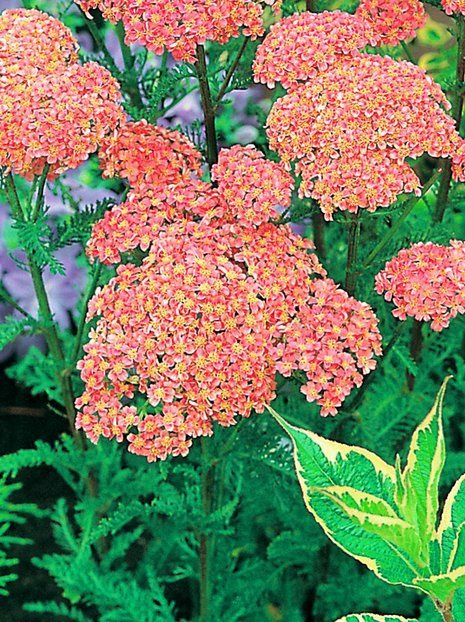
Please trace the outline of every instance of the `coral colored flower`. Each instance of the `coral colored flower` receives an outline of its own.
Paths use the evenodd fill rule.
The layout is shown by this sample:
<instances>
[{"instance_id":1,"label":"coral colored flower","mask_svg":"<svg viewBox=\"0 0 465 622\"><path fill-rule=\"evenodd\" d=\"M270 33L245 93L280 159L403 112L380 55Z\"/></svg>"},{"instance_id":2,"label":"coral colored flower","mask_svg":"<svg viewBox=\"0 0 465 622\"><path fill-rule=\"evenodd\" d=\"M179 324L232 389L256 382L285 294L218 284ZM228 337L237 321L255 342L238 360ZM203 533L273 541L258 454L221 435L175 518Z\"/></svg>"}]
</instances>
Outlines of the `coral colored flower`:
<instances>
[{"instance_id":1,"label":"coral colored flower","mask_svg":"<svg viewBox=\"0 0 465 622\"><path fill-rule=\"evenodd\" d=\"M419 181L405 158L415 158L426 152L435 157L454 157L456 165L453 171L456 177L460 177L464 158L460 156L464 143L455 129L454 120L442 109L450 107L439 86L432 81L423 70L410 63L376 55L361 54L350 57L318 74L310 81L295 88L273 105L267 123L270 146L277 151L285 164L297 162L296 172L302 175L301 195L310 196L318 200L326 219L330 220L335 209L346 210L356 213L360 208L374 211L377 207L390 205L400 193L418 191Z\"/></svg>"},{"instance_id":2,"label":"coral colored flower","mask_svg":"<svg viewBox=\"0 0 465 622\"><path fill-rule=\"evenodd\" d=\"M425 24L426 18L426 13L421 0L361 0L355 15L366 22L367 28L367 34L370 44L377 46L382 45L396 45L402 41L415 37L415 32Z\"/></svg>"},{"instance_id":3,"label":"coral colored flower","mask_svg":"<svg viewBox=\"0 0 465 622\"><path fill-rule=\"evenodd\" d=\"M285 170L282 164L266 160L263 155L252 146L242 147L237 145L229 149L223 149L220 154L219 160L212 170L212 181L218 180L218 189L226 204L226 212L231 214L235 218L248 224L259 225L279 216L274 207L278 205L289 207L294 183L292 176Z\"/></svg>"},{"instance_id":4,"label":"coral colored flower","mask_svg":"<svg viewBox=\"0 0 465 622\"><path fill-rule=\"evenodd\" d=\"M69 32L59 21L35 10L3 11L0 18L0 166L31 179L42 172L46 162L50 165L49 179L68 169L78 167L117 126L125 117L119 104L120 94L118 85L106 69L94 62L83 65L76 64L76 44Z\"/></svg>"},{"instance_id":5,"label":"coral colored flower","mask_svg":"<svg viewBox=\"0 0 465 622\"><path fill-rule=\"evenodd\" d=\"M302 390L310 401L317 400L323 415L334 414L348 393L375 364L373 354L379 354L381 339L372 309L350 297L329 280L311 249L311 243L292 233L289 227L270 222L278 203L288 203L293 181L280 164L267 161L254 147L235 147L221 152L212 173L217 187L185 175L178 183L152 186L138 182L124 204L113 209L94 228L87 252L108 262L118 262L121 252L138 247L147 252L141 264L122 264L109 284L97 291L89 306L89 317L98 320L84 349L86 354L78 366L86 389L76 403L79 413L77 424L94 442L101 436L129 440L129 450L152 461L172 455L186 455L194 438L212 434L214 424L233 425L239 417L248 417L253 410L260 412L274 399L276 372L287 375L300 368L309 380ZM120 414L138 395L147 407L122 425Z\"/></svg>"},{"instance_id":6,"label":"coral colored flower","mask_svg":"<svg viewBox=\"0 0 465 622\"><path fill-rule=\"evenodd\" d=\"M351 14L339 11L325 12L319 13L306 12L292 15L281 20L272 26L269 33L258 48L253 66L255 81L265 83L272 89L277 81L287 89L301 82L312 78L340 61L346 56L357 54L359 50L367 45L366 27L364 22Z\"/></svg>"},{"instance_id":7,"label":"coral colored flower","mask_svg":"<svg viewBox=\"0 0 465 622\"><path fill-rule=\"evenodd\" d=\"M51 74L77 61L78 45L69 29L56 19L38 10L16 9L4 10L0 15L0 90L14 82L16 83L45 74Z\"/></svg>"},{"instance_id":8,"label":"coral colored flower","mask_svg":"<svg viewBox=\"0 0 465 622\"><path fill-rule=\"evenodd\" d=\"M442 5L444 10L446 14L451 15L456 13L460 13L465 15L465 0L442 0Z\"/></svg>"},{"instance_id":9,"label":"coral colored flower","mask_svg":"<svg viewBox=\"0 0 465 622\"><path fill-rule=\"evenodd\" d=\"M385 267L376 277L376 291L380 294L384 294L385 299L394 303L393 315L403 321L409 316L421 321L431 321L431 328L437 332L448 326L451 320L459 313L465 313L465 242L451 239L450 246L443 246L429 242L416 244L409 248L401 250L398 255L388 262Z\"/></svg>"},{"instance_id":10,"label":"coral colored flower","mask_svg":"<svg viewBox=\"0 0 465 622\"><path fill-rule=\"evenodd\" d=\"M199 173L201 161L201 154L189 140L179 132L152 125L143 120L138 122L130 122L124 125L105 141L100 150L99 155L104 176L111 177L120 177L128 180L129 184L133 187L142 183L155 185L178 182L184 176L190 176L192 172Z\"/></svg>"},{"instance_id":11,"label":"coral colored flower","mask_svg":"<svg viewBox=\"0 0 465 622\"><path fill-rule=\"evenodd\" d=\"M204 43L208 40L223 44L233 37L237 37L241 33L254 39L263 34L263 13L266 5L270 5L275 12L279 11L281 0L266 2L250 0L219 0L215 3L208 0L175 0L168 3L163 0L76 0L77 4L86 12L94 8L99 8L104 17L114 23L122 20L125 30L127 43L138 43L157 54L162 54L165 47L171 52L175 60L195 61L196 46Z\"/></svg>"}]
</instances>

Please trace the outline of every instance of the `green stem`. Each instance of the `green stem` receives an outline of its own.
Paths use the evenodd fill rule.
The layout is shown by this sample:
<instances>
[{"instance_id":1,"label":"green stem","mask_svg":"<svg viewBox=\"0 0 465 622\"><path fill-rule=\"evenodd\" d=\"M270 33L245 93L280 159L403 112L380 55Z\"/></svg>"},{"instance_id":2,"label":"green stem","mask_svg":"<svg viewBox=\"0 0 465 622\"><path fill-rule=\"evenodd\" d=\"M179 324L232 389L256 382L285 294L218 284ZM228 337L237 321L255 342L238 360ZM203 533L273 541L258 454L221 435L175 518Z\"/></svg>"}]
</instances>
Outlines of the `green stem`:
<instances>
[{"instance_id":1,"label":"green stem","mask_svg":"<svg viewBox=\"0 0 465 622\"><path fill-rule=\"evenodd\" d=\"M405 42L406 41L401 41L401 46L403 49L408 61L412 63L413 64L415 64L415 59L414 59L408 46Z\"/></svg>"},{"instance_id":2,"label":"green stem","mask_svg":"<svg viewBox=\"0 0 465 622\"><path fill-rule=\"evenodd\" d=\"M227 72L223 83L221 87L215 100L215 110L221 101L225 93L236 70L240 60L246 48L248 41L247 37L243 41L241 46L235 59L229 68Z\"/></svg>"},{"instance_id":3,"label":"green stem","mask_svg":"<svg viewBox=\"0 0 465 622\"><path fill-rule=\"evenodd\" d=\"M207 161L210 169L218 160L218 149L216 136L215 119L215 111L212 103L210 87L208 81L206 60L204 47L201 45L197 45L197 59L195 66L197 72L199 83L201 97L201 101L204 117L207 147Z\"/></svg>"},{"instance_id":4,"label":"green stem","mask_svg":"<svg viewBox=\"0 0 465 622\"><path fill-rule=\"evenodd\" d=\"M86 311L90 300L95 292L101 273L102 265L98 263L94 271L94 273L85 296L75 339L71 360L73 367L74 367L78 360L82 345L82 339L86 323Z\"/></svg>"},{"instance_id":5,"label":"green stem","mask_svg":"<svg viewBox=\"0 0 465 622\"><path fill-rule=\"evenodd\" d=\"M323 214L319 211L312 214L313 232L313 239L318 257L321 259L326 259L325 227L325 222Z\"/></svg>"},{"instance_id":6,"label":"green stem","mask_svg":"<svg viewBox=\"0 0 465 622\"><path fill-rule=\"evenodd\" d=\"M126 72L125 79L126 89L125 89L131 101L132 105L139 109L143 109L144 106L140 92L137 74L134 69L135 60L130 48L125 42L125 32L123 24L120 20L116 25L115 29L120 45L121 51Z\"/></svg>"},{"instance_id":7,"label":"green stem","mask_svg":"<svg viewBox=\"0 0 465 622\"><path fill-rule=\"evenodd\" d=\"M210 534L205 532L205 525L200 535L200 540L199 544L200 550L200 618L201 622L207 622L209 618L209 610L211 586L210 585L210 570L212 554L211 538ZM201 468L201 482L202 510L204 521L206 521L211 512L213 503L214 473L214 467L210 464L208 450L207 440L204 436L201 440L202 461Z\"/></svg>"},{"instance_id":8,"label":"green stem","mask_svg":"<svg viewBox=\"0 0 465 622\"><path fill-rule=\"evenodd\" d=\"M464 94L462 88L465 76L465 17L460 14L457 17L458 34L457 39L458 51L457 55L456 76L456 90L452 104L451 115L455 119L457 132L460 132L461 123L463 114ZM452 177L452 163L450 159L442 161L443 174L437 196L436 209L434 216L435 222L442 222L444 216L448 201Z\"/></svg>"},{"instance_id":9,"label":"green stem","mask_svg":"<svg viewBox=\"0 0 465 622\"><path fill-rule=\"evenodd\" d=\"M383 362L387 360L387 356L394 346L402 333L407 322L403 321L404 322L399 322L390 340L384 349L383 346L383 355L377 366L369 375L365 380L353 399L346 409L350 412L354 411L361 403L364 395L367 389L371 384L382 366Z\"/></svg>"},{"instance_id":10,"label":"green stem","mask_svg":"<svg viewBox=\"0 0 465 622\"><path fill-rule=\"evenodd\" d=\"M30 221L36 221L42 206L46 181L50 168L50 164L46 163L43 170L38 182L38 186L35 204L32 209L30 215Z\"/></svg>"},{"instance_id":11,"label":"green stem","mask_svg":"<svg viewBox=\"0 0 465 622\"><path fill-rule=\"evenodd\" d=\"M357 276L356 267L358 256L360 233L360 218L359 214L351 215L348 234L348 246L346 270L345 289L350 296L355 294Z\"/></svg>"},{"instance_id":12,"label":"green stem","mask_svg":"<svg viewBox=\"0 0 465 622\"><path fill-rule=\"evenodd\" d=\"M75 415L74 401L70 376L67 374L65 357L58 334L56 323L54 321L43 279L42 271L35 261L33 255L26 251L27 259L38 303L40 314L45 323L44 334L51 354L58 365L57 374L57 379L61 390L67 417L73 437L82 445L82 438L74 427ZM13 212L16 216L25 221L24 215L25 213L20 201L12 175L11 174L6 177L6 182L9 195L13 202L11 204ZM43 198L38 196L37 199L40 202ZM45 184L45 181L42 187L42 195Z\"/></svg>"},{"instance_id":13,"label":"green stem","mask_svg":"<svg viewBox=\"0 0 465 622\"><path fill-rule=\"evenodd\" d=\"M423 344L423 339L422 332L423 322L414 319L411 332L410 351L410 355L413 361L416 363L419 361ZM407 379L407 384L409 391L413 391L415 383L415 376L407 371L406 375Z\"/></svg>"},{"instance_id":14,"label":"green stem","mask_svg":"<svg viewBox=\"0 0 465 622\"><path fill-rule=\"evenodd\" d=\"M397 232L400 227L410 214L419 201L424 197L439 177L441 173L441 170L437 170L423 187L421 195L412 197L407 203L402 214L368 256L363 265L364 269L370 266L374 260L391 240Z\"/></svg>"}]
</instances>

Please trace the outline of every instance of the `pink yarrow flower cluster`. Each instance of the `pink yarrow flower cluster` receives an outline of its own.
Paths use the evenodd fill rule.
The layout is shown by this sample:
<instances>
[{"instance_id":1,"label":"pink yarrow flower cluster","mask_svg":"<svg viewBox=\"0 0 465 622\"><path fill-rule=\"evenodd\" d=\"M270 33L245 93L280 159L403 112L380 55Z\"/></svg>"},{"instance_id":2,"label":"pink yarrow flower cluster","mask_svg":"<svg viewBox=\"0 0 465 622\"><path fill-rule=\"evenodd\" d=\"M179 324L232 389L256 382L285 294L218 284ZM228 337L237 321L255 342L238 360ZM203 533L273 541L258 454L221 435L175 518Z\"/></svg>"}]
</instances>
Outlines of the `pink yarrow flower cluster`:
<instances>
[{"instance_id":1,"label":"pink yarrow flower cluster","mask_svg":"<svg viewBox=\"0 0 465 622\"><path fill-rule=\"evenodd\" d=\"M302 389L310 401L318 401L323 415L334 414L350 391L375 364L373 356L381 353L381 340L375 315L368 306L351 298L329 279L311 249L311 243L272 221L280 217L274 207L288 205L294 182L281 164L268 161L252 146L221 150L218 163L211 172L216 186L201 181L194 171L179 178L179 161L173 158L178 173L167 173L155 186L144 184L145 173L142 167L125 204L112 209L102 222L95 225L88 249L89 257L99 257L108 263L121 261L121 254L136 247L147 252L141 264L127 263L117 267L117 275L92 298L88 316L97 320L79 366L86 390L76 403L79 410L77 425L95 442L101 436L129 441L129 450L152 461L172 455L186 455L195 437L212 434L214 425L230 426L253 411L261 412L275 397L275 378L277 371L287 376L299 368L309 379ZM130 249L124 245L125 233L131 238ZM159 137L146 133L147 143ZM127 222L121 229L121 209Z\"/></svg>"},{"instance_id":2,"label":"pink yarrow flower cluster","mask_svg":"<svg viewBox=\"0 0 465 622\"><path fill-rule=\"evenodd\" d=\"M442 5L444 10L446 14L450 15L458 13L465 14L465 0L442 0Z\"/></svg>"},{"instance_id":3,"label":"pink yarrow flower cluster","mask_svg":"<svg viewBox=\"0 0 465 622\"><path fill-rule=\"evenodd\" d=\"M376 291L380 294L384 294L385 299L394 303L393 315L402 320L412 317L420 321L431 321L431 330L440 331L449 326L450 320L460 313L465 313L465 241L450 240L450 246L444 246L432 243L418 243L407 249L402 249L385 267L376 277Z\"/></svg>"},{"instance_id":4,"label":"pink yarrow flower cluster","mask_svg":"<svg viewBox=\"0 0 465 622\"><path fill-rule=\"evenodd\" d=\"M415 37L415 31L424 26L426 19L426 13L423 4L418 0L361 0L355 15L363 21L366 27L366 34L371 45L375 46L384 45L396 45L400 42Z\"/></svg>"},{"instance_id":5,"label":"pink yarrow flower cluster","mask_svg":"<svg viewBox=\"0 0 465 622\"><path fill-rule=\"evenodd\" d=\"M119 103L120 95L119 86L106 69L93 61L81 66L77 61L77 45L69 30L57 20L39 11L20 9L4 11L0 16L0 165L8 171L12 170L28 179L41 174L46 164L50 166L49 179L68 169L77 167L92 153L96 151L100 143L121 121L124 115Z\"/></svg>"},{"instance_id":6,"label":"pink yarrow flower cluster","mask_svg":"<svg viewBox=\"0 0 465 622\"><path fill-rule=\"evenodd\" d=\"M348 57L314 76L312 80L295 87L272 106L267 122L267 132L271 147L277 151L285 165L297 162L296 171L303 177L299 194L317 199L326 219L330 221L336 209L357 213L359 209L375 210L380 206L390 206L400 193L419 192L420 181L405 159L418 157L426 152L435 157L453 157L457 162L454 173L459 179L463 173L463 162L459 162L464 143L455 128L453 119L443 110L450 106L440 88L419 68L405 61L396 61L391 58L359 53Z\"/></svg>"},{"instance_id":7,"label":"pink yarrow flower cluster","mask_svg":"<svg viewBox=\"0 0 465 622\"><path fill-rule=\"evenodd\" d=\"M125 30L127 43L138 43L157 54L162 54L165 47L171 52L175 60L194 62L196 57L196 46L204 43L208 40L224 44L231 38L243 34L253 39L262 35L264 31L263 22L263 13L266 6L270 4L275 12L279 11L281 0L216 0L175 0L169 3L162 0L75 0L84 11L97 8L101 11L104 17L114 23L122 20Z\"/></svg>"},{"instance_id":8,"label":"pink yarrow flower cluster","mask_svg":"<svg viewBox=\"0 0 465 622\"><path fill-rule=\"evenodd\" d=\"M300 195L315 198L328 221L336 210L346 210L356 214L361 208L372 212L381 206L390 206L401 193L420 192L420 181L406 160L428 153L434 157L453 158L455 179L465 179L465 143L456 131L453 119L444 111L451 107L441 90L422 69L408 62L360 52L369 40L373 43L393 42L408 37L408 23L417 28L424 17L420 2L362 1L355 16L339 11L293 15L276 24L259 47L254 67L255 79L270 86L279 80L290 92L275 102L267 119L267 131L271 148L277 151L286 166L296 163L296 172L301 175Z\"/></svg>"}]
</instances>

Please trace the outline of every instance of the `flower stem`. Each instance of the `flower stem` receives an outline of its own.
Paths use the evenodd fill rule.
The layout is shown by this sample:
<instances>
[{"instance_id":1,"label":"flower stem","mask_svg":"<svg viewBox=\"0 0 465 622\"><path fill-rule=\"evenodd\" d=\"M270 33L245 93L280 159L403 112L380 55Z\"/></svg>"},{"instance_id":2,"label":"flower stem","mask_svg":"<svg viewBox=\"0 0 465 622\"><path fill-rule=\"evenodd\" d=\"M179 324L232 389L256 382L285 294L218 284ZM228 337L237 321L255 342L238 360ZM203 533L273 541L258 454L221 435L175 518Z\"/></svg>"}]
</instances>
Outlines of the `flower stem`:
<instances>
[{"instance_id":1,"label":"flower stem","mask_svg":"<svg viewBox=\"0 0 465 622\"><path fill-rule=\"evenodd\" d=\"M386 234L375 247L368 256L363 265L364 269L370 266L379 253L380 253L391 240L397 232L400 227L410 214L419 201L424 197L439 177L441 173L441 170L437 170L423 187L421 195L412 197L411 199L407 201L404 210L399 218L392 226Z\"/></svg>"},{"instance_id":2,"label":"flower stem","mask_svg":"<svg viewBox=\"0 0 465 622\"><path fill-rule=\"evenodd\" d=\"M86 311L90 300L95 292L101 273L102 264L98 263L96 267L87 291L85 297L75 339L71 360L73 367L76 365L81 351L83 334L86 323Z\"/></svg>"},{"instance_id":3,"label":"flower stem","mask_svg":"<svg viewBox=\"0 0 465 622\"><path fill-rule=\"evenodd\" d=\"M71 432L76 441L82 446L82 438L74 427L75 415L74 400L71 382L67 369L64 353L58 333L57 326L53 319L53 315L45 287L41 268L36 262L32 253L25 251L41 316L45 324L43 332L51 354L57 366L57 379L60 387ZM12 210L15 217L23 221L26 219L26 213L21 204L12 175L8 174L6 178L6 185ZM45 175L44 182L41 186L42 196L45 186ZM38 195L36 200L40 203L43 197Z\"/></svg>"},{"instance_id":4,"label":"flower stem","mask_svg":"<svg viewBox=\"0 0 465 622\"><path fill-rule=\"evenodd\" d=\"M359 243L360 235L360 216L357 214L351 216L348 234L348 248L346 270L345 288L349 295L354 295L356 287L357 273L355 269L358 258Z\"/></svg>"},{"instance_id":5,"label":"flower stem","mask_svg":"<svg viewBox=\"0 0 465 622\"><path fill-rule=\"evenodd\" d=\"M138 78L134 66L135 60L130 48L125 42L125 32L123 24L120 20L116 25L115 29L119 42L125 68L126 72L125 79L126 87L126 91L131 101L132 105L139 109L144 109L144 104L140 92Z\"/></svg>"},{"instance_id":6,"label":"flower stem","mask_svg":"<svg viewBox=\"0 0 465 622\"><path fill-rule=\"evenodd\" d=\"M208 81L206 60L204 47L201 45L197 45L197 59L195 66L198 75L202 107L204 118L206 134L207 152L207 161L210 168L218 161L218 149L216 136L215 117L215 111L212 102L210 87Z\"/></svg>"},{"instance_id":7,"label":"flower stem","mask_svg":"<svg viewBox=\"0 0 465 622\"><path fill-rule=\"evenodd\" d=\"M465 76L465 18L461 13L457 17L457 25L458 29L457 40L458 49L457 58L455 91L451 112L453 118L455 119L457 132L460 130L463 113L464 95L462 87ZM435 222L442 222L447 205L452 177L452 161L448 159L442 162L443 173L437 197L436 208L434 216Z\"/></svg>"},{"instance_id":8,"label":"flower stem","mask_svg":"<svg viewBox=\"0 0 465 622\"><path fill-rule=\"evenodd\" d=\"M422 329L423 323L418 320L414 319L411 332L410 351L410 355L413 361L416 363L419 361L423 344ZM415 376L411 373L407 371L407 384L409 391L413 391L415 383Z\"/></svg>"},{"instance_id":9,"label":"flower stem","mask_svg":"<svg viewBox=\"0 0 465 622\"><path fill-rule=\"evenodd\" d=\"M433 598L432 599L437 610L445 622L454 622L452 610L452 606L451 599L443 603Z\"/></svg>"},{"instance_id":10,"label":"flower stem","mask_svg":"<svg viewBox=\"0 0 465 622\"><path fill-rule=\"evenodd\" d=\"M235 59L229 68L227 72L223 83L221 87L215 100L215 109L221 101L225 93L236 70L240 60L246 48L248 42L248 38L244 38L241 46Z\"/></svg>"},{"instance_id":11,"label":"flower stem","mask_svg":"<svg viewBox=\"0 0 465 622\"><path fill-rule=\"evenodd\" d=\"M209 608L211 587L210 584L210 569L212 554L212 544L210 534L205 532L205 526L203 526L199 539L200 555L200 618L201 622L207 622L209 618ZM201 493L203 518L205 522L212 511L214 480L214 467L210 464L209 457L207 440L203 437L201 441L202 462L201 467Z\"/></svg>"}]
</instances>

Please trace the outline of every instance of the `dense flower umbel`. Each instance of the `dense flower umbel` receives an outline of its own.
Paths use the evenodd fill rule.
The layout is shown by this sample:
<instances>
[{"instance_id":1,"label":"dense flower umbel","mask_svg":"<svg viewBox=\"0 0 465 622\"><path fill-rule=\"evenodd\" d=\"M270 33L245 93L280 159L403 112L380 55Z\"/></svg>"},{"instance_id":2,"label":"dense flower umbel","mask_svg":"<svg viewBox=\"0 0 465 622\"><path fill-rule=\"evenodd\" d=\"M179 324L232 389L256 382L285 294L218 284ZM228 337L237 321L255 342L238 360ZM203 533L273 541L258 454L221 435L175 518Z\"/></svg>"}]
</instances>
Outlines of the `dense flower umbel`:
<instances>
[{"instance_id":1,"label":"dense flower umbel","mask_svg":"<svg viewBox=\"0 0 465 622\"><path fill-rule=\"evenodd\" d=\"M26 79L34 79L37 75L51 74L69 64L77 61L78 46L70 30L56 19L38 10L14 9L3 11L0 15L0 88L8 87L13 83L19 83Z\"/></svg>"},{"instance_id":2,"label":"dense flower umbel","mask_svg":"<svg viewBox=\"0 0 465 622\"><path fill-rule=\"evenodd\" d=\"M118 85L107 70L95 62L80 65L75 62L77 46L67 29L56 20L34 10L24 11L6 11L1 15L0 28L4 29L0 36L0 165L29 179L41 173L46 163L50 165L49 177L53 177L70 168L75 168L96 150L105 137L122 121L124 114L119 104L120 94ZM4 24L10 17L11 13L12 17L11 27L6 28ZM38 48L34 48L36 38Z\"/></svg>"},{"instance_id":3,"label":"dense flower umbel","mask_svg":"<svg viewBox=\"0 0 465 622\"><path fill-rule=\"evenodd\" d=\"M385 267L376 277L376 291L380 294L384 294L385 299L394 303L393 315L403 321L409 316L421 321L431 321L431 328L437 332L448 326L451 320L459 313L465 313L465 242L451 239L450 246L443 246L429 242L415 244L411 248L401 250L398 255L388 262Z\"/></svg>"},{"instance_id":4,"label":"dense flower umbel","mask_svg":"<svg viewBox=\"0 0 465 622\"><path fill-rule=\"evenodd\" d=\"M104 17L114 23L122 20L125 30L127 43L138 43L157 54L162 54L165 46L175 59L193 62L195 58L196 46L209 40L224 44L232 37L237 37L241 33L254 39L264 33L262 14L266 5L272 5L275 11L279 10L281 0L266 2L247 0L192 0L188 3L184 0L175 0L168 2L164 0L75 0L85 12L92 8L100 8Z\"/></svg>"},{"instance_id":5,"label":"dense flower umbel","mask_svg":"<svg viewBox=\"0 0 465 622\"><path fill-rule=\"evenodd\" d=\"M143 120L138 122L130 122L124 125L105 141L100 150L99 155L104 176L127 179L131 187L135 188L141 184L155 185L179 182L186 175L190 177L192 172L199 173L201 164L201 154L185 136L179 132L152 125Z\"/></svg>"},{"instance_id":6,"label":"dense flower umbel","mask_svg":"<svg viewBox=\"0 0 465 622\"><path fill-rule=\"evenodd\" d=\"M389 57L361 54L345 59L313 77L311 81L296 87L274 104L267 121L270 146L279 153L284 163L297 162L297 172L302 174L301 194L319 200L326 219L330 220L335 209L347 210L355 213L360 208L373 211L379 206L389 206L399 193L417 190L420 182L405 160L409 157L414 158L426 152L435 157L456 157L463 147L463 141L455 129L454 120L442 109L450 107L440 88L418 67L405 61L398 62ZM456 166L455 175L460 177L460 166Z\"/></svg>"},{"instance_id":7,"label":"dense flower umbel","mask_svg":"<svg viewBox=\"0 0 465 622\"><path fill-rule=\"evenodd\" d=\"M450 15L457 13L461 13L465 15L465 0L442 0L442 5L445 12Z\"/></svg>"},{"instance_id":8,"label":"dense flower umbel","mask_svg":"<svg viewBox=\"0 0 465 622\"><path fill-rule=\"evenodd\" d=\"M267 219L278 216L270 206L288 202L292 187L291 179L280 164L267 161L251 146L221 151L218 165L212 170L219 187L185 177L180 183L144 188L150 195L145 202L141 183L120 209L125 211L126 233L132 230L130 246L149 250L141 265L128 264L117 267L117 276L97 292L90 304L89 318L99 317L79 366L86 388L77 405L80 411L76 422L94 442L101 436L130 440L130 450L151 460L187 453L193 437L212 434L214 423L233 425L238 417L261 411L274 397L276 371L288 375L299 368L307 374L308 382L302 389L308 399L322 405L322 415L334 414L350 391L374 365L373 354L380 354L380 337L373 312L337 288L310 252L311 243L292 233L289 227L275 225ZM91 256L100 255L107 261L117 261L125 239L120 227L120 212L107 222L103 237L99 223L95 226L89 250ZM136 399L146 403L138 412L133 404ZM134 234L139 222L143 226Z\"/></svg>"},{"instance_id":9,"label":"dense flower umbel","mask_svg":"<svg viewBox=\"0 0 465 622\"><path fill-rule=\"evenodd\" d=\"M423 26L426 20L426 13L421 0L361 0L355 15L363 20L367 26L367 34L370 44L377 46L382 45L397 45L400 41L415 37L415 31Z\"/></svg>"},{"instance_id":10,"label":"dense flower umbel","mask_svg":"<svg viewBox=\"0 0 465 622\"><path fill-rule=\"evenodd\" d=\"M255 80L273 88L277 81L286 88L290 88L301 82L313 78L319 72L327 71L329 67L342 61L345 56L355 54L368 43L365 23L351 14L339 11L325 12L319 13L306 12L292 15L281 20L272 26L269 33L258 48L253 67Z\"/></svg>"}]
</instances>

